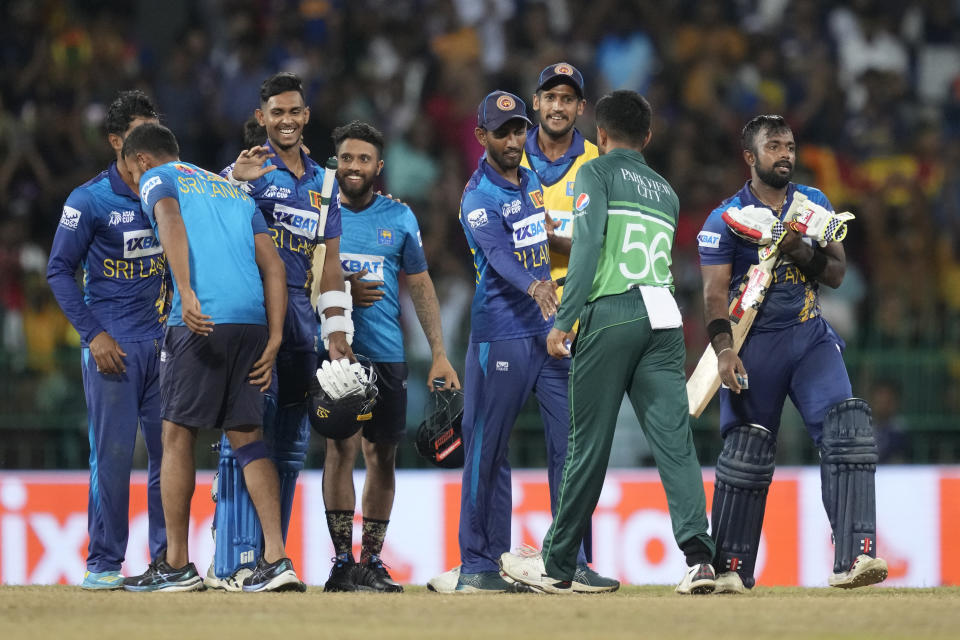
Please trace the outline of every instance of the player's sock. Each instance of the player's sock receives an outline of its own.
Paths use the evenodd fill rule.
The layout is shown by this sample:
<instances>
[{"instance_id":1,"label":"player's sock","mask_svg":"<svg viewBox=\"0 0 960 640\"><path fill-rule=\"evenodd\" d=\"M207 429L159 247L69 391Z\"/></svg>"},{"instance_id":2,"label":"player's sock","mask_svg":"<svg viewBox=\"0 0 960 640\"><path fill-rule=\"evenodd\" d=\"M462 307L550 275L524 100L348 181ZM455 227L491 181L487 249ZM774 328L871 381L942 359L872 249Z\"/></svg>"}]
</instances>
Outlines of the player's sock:
<instances>
[{"instance_id":1,"label":"player's sock","mask_svg":"<svg viewBox=\"0 0 960 640\"><path fill-rule=\"evenodd\" d=\"M380 520L363 517L362 544L360 563L365 564L369 562L372 557L378 557L381 553L389 520Z\"/></svg>"},{"instance_id":2,"label":"player's sock","mask_svg":"<svg viewBox=\"0 0 960 640\"><path fill-rule=\"evenodd\" d=\"M346 510L327 510L326 513L327 524L336 555L339 557L347 555L352 555L352 539L354 512Z\"/></svg>"}]
</instances>

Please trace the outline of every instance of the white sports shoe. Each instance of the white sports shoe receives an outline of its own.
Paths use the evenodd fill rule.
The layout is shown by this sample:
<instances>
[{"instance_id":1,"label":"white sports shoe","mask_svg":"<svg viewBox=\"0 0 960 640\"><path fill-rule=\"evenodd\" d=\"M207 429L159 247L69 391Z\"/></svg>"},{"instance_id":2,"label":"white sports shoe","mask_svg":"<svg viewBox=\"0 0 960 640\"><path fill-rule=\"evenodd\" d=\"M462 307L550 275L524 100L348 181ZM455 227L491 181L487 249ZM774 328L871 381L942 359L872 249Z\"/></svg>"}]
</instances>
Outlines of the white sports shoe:
<instances>
[{"instance_id":1,"label":"white sports shoe","mask_svg":"<svg viewBox=\"0 0 960 640\"><path fill-rule=\"evenodd\" d=\"M688 568L682 581L676 588L676 592L685 595L696 595L709 594L714 591L716 584L716 578L713 566L707 563L701 563Z\"/></svg>"},{"instance_id":2,"label":"white sports shoe","mask_svg":"<svg viewBox=\"0 0 960 640\"><path fill-rule=\"evenodd\" d=\"M741 594L745 592L745 587L739 574L735 571L727 571L717 576L715 582L715 588L713 593L718 594Z\"/></svg>"},{"instance_id":3,"label":"white sports shoe","mask_svg":"<svg viewBox=\"0 0 960 640\"><path fill-rule=\"evenodd\" d=\"M215 575L213 562L211 562L203 582L206 587L230 592L242 592L243 580L247 577L252 574L252 570L245 567L239 568L234 575L224 578L220 578Z\"/></svg>"},{"instance_id":4,"label":"white sports shoe","mask_svg":"<svg viewBox=\"0 0 960 640\"><path fill-rule=\"evenodd\" d=\"M847 572L833 573L828 580L830 586L835 587L849 589L876 584L886 579L888 574L888 566L884 559L871 557L865 554L860 554Z\"/></svg>"},{"instance_id":5,"label":"white sports shoe","mask_svg":"<svg viewBox=\"0 0 960 640\"><path fill-rule=\"evenodd\" d=\"M557 594L566 594L573 593L571 580L560 580L547 575L542 557L539 553L532 555L528 553L520 554L507 552L501 555L499 562L501 570L507 577L546 593Z\"/></svg>"},{"instance_id":6,"label":"white sports shoe","mask_svg":"<svg viewBox=\"0 0 960 640\"><path fill-rule=\"evenodd\" d=\"M428 590L440 593L454 593L459 579L460 565L429 580L427 584Z\"/></svg>"}]
</instances>

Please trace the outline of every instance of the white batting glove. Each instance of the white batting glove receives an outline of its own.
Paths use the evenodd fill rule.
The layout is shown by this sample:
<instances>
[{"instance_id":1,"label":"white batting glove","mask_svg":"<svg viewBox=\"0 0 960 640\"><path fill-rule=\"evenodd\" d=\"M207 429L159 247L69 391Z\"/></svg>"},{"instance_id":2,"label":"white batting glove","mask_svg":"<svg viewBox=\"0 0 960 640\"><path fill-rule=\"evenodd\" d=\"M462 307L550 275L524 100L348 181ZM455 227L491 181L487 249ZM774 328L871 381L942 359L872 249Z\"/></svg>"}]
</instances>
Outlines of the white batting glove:
<instances>
[{"instance_id":1,"label":"white batting glove","mask_svg":"<svg viewBox=\"0 0 960 640\"><path fill-rule=\"evenodd\" d=\"M357 373L355 367L362 369L358 363L351 364L347 358L336 360L324 361L316 373L316 377L322 389L332 401L336 401L349 396L360 395L364 394L364 387Z\"/></svg>"},{"instance_id":2,"label":"white batting glove","mask_svg":"<svg viewBox=\"0 0 960 640\"><path fill-rule=\"evenodd\" d=\"M782 238L784 231L783 225L770 209L751 205L742 208L732 207L722 213L723 220L736 235L749 241L762 245L777 244Z\"/></svg>"},{"instance_id":3,"label":"white batting glove","mask_svg":"<svg viewBox=\"0 0 960 640\"><path fill-rule=\"evenodd\" d=\"M823 248L830 241L842 241L847 232L846 222L856 217L848 212L836 213L828 210L822 206L814 203L807 199L800 206L795 208L791 207L791 215L787 223L789 227L801 234L814 240Z\"/></svg>"}]
</instances>

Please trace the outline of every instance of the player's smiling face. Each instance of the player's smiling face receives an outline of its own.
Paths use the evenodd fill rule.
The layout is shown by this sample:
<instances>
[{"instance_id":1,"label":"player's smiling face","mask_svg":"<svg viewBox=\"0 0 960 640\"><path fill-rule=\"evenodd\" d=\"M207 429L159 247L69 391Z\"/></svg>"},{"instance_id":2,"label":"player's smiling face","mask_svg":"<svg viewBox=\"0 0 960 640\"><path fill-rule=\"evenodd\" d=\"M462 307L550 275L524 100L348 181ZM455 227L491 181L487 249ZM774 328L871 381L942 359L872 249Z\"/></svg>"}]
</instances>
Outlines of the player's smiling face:
<instances>
[{"instance_id":1,"label":"player's smiling face","mask_svg":"<svg viewBox=\"0 0 960 640\"><path fill-rule=\"evenodd\" d=\"M285 151L299 145L301 141L303 130L309 119L309 108L305 106L302 95L296 91L288 91L270 97L256 112L257 121L265 127L268 138L275 148Z\"/></svg>"},{"instance_id":2,"label":"player's smiling face","mask_svg":"<svg viewBox=\"0 0 960 640\"><path fill-rule=\"evenodd\" d=\"M519 118L513 118L494 131L490 131L480 128L476 130L477 138L486 149L488 161L495 165L501 172L516 169L520 165L523 148L526 138L527 123Z\"/></svg>"},{"instance_id":3,"label":"player's smiling face","mask_svg":"<svg viewBox=\"0 0 960 640\"><path fill-rule=\"evenodd\" d=\"M561 83L535 93L533 99L533 108L539 115L539 123L543 131L552 137L557 138L564 136L572 129L578 116L583 115L585 101L580 99L573 87L565 83Z\"/></svg>"},{"instance_id":4,"label":"player's smiling face","mask_svg":"<svg viewBox=\"0 0 960 640\"><path fill-rule=\"evenodd\" d=\"M780 189L786 186L791 180L796 157L796 146L793 133L789 129L773 130L767 128L762 130L757 134L754 152L747 151L747 162L752 162L752 166L757 178L773 188Z\"/></svg>"},{"instance_id":5,"label":"player's smiling face","mask_svg":"<svg viewBox=\"0 0 960 640\"><path fill-rule=\"evenodd\" d=\"M338 168L336 174L342 196L346 196L351 204L356 204L364 199L372 190L375 178L381 171L383 163L379 156L377 147L370 143L359 139L347 138L340 145L337 151Z\"/></svg>"}]
</instances>

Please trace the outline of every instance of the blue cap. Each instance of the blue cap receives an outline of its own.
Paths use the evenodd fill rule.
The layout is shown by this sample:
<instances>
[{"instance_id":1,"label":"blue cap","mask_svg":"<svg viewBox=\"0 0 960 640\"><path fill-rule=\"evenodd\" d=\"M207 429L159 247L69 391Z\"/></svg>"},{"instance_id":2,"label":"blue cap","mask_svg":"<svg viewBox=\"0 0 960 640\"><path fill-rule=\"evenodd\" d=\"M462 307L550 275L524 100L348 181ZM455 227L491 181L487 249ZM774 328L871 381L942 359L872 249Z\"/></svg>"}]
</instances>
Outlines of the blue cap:
<instances>
[{"instance_id":1,"label":"blue cap","mask_svg":"<svg viewBox=\"0 0 960 640\"><path fill-rule=\"evenodd\" d=\"M533 125L532 121L527 117L525 103L517 96L508 92L498 90L487 95L478 107L477 120L477 126L490 131L498 129L504 124L510 120L517 118L524 120L529 125Z\"/></svg>"},{"instance_id":2,"label":"blue cap","mask_svg":"<svg viewBox=\"0 0 960 640\"><path fill-rule=\"evenodd\" d=\"M565 62L561 62L546 67L540 74L538 81L537 91L555 86L562 83L571 85L576 91L578 96L582 99L584 98L583 81L583 75L572 65Z\"/></svg>"}]
</instances>

